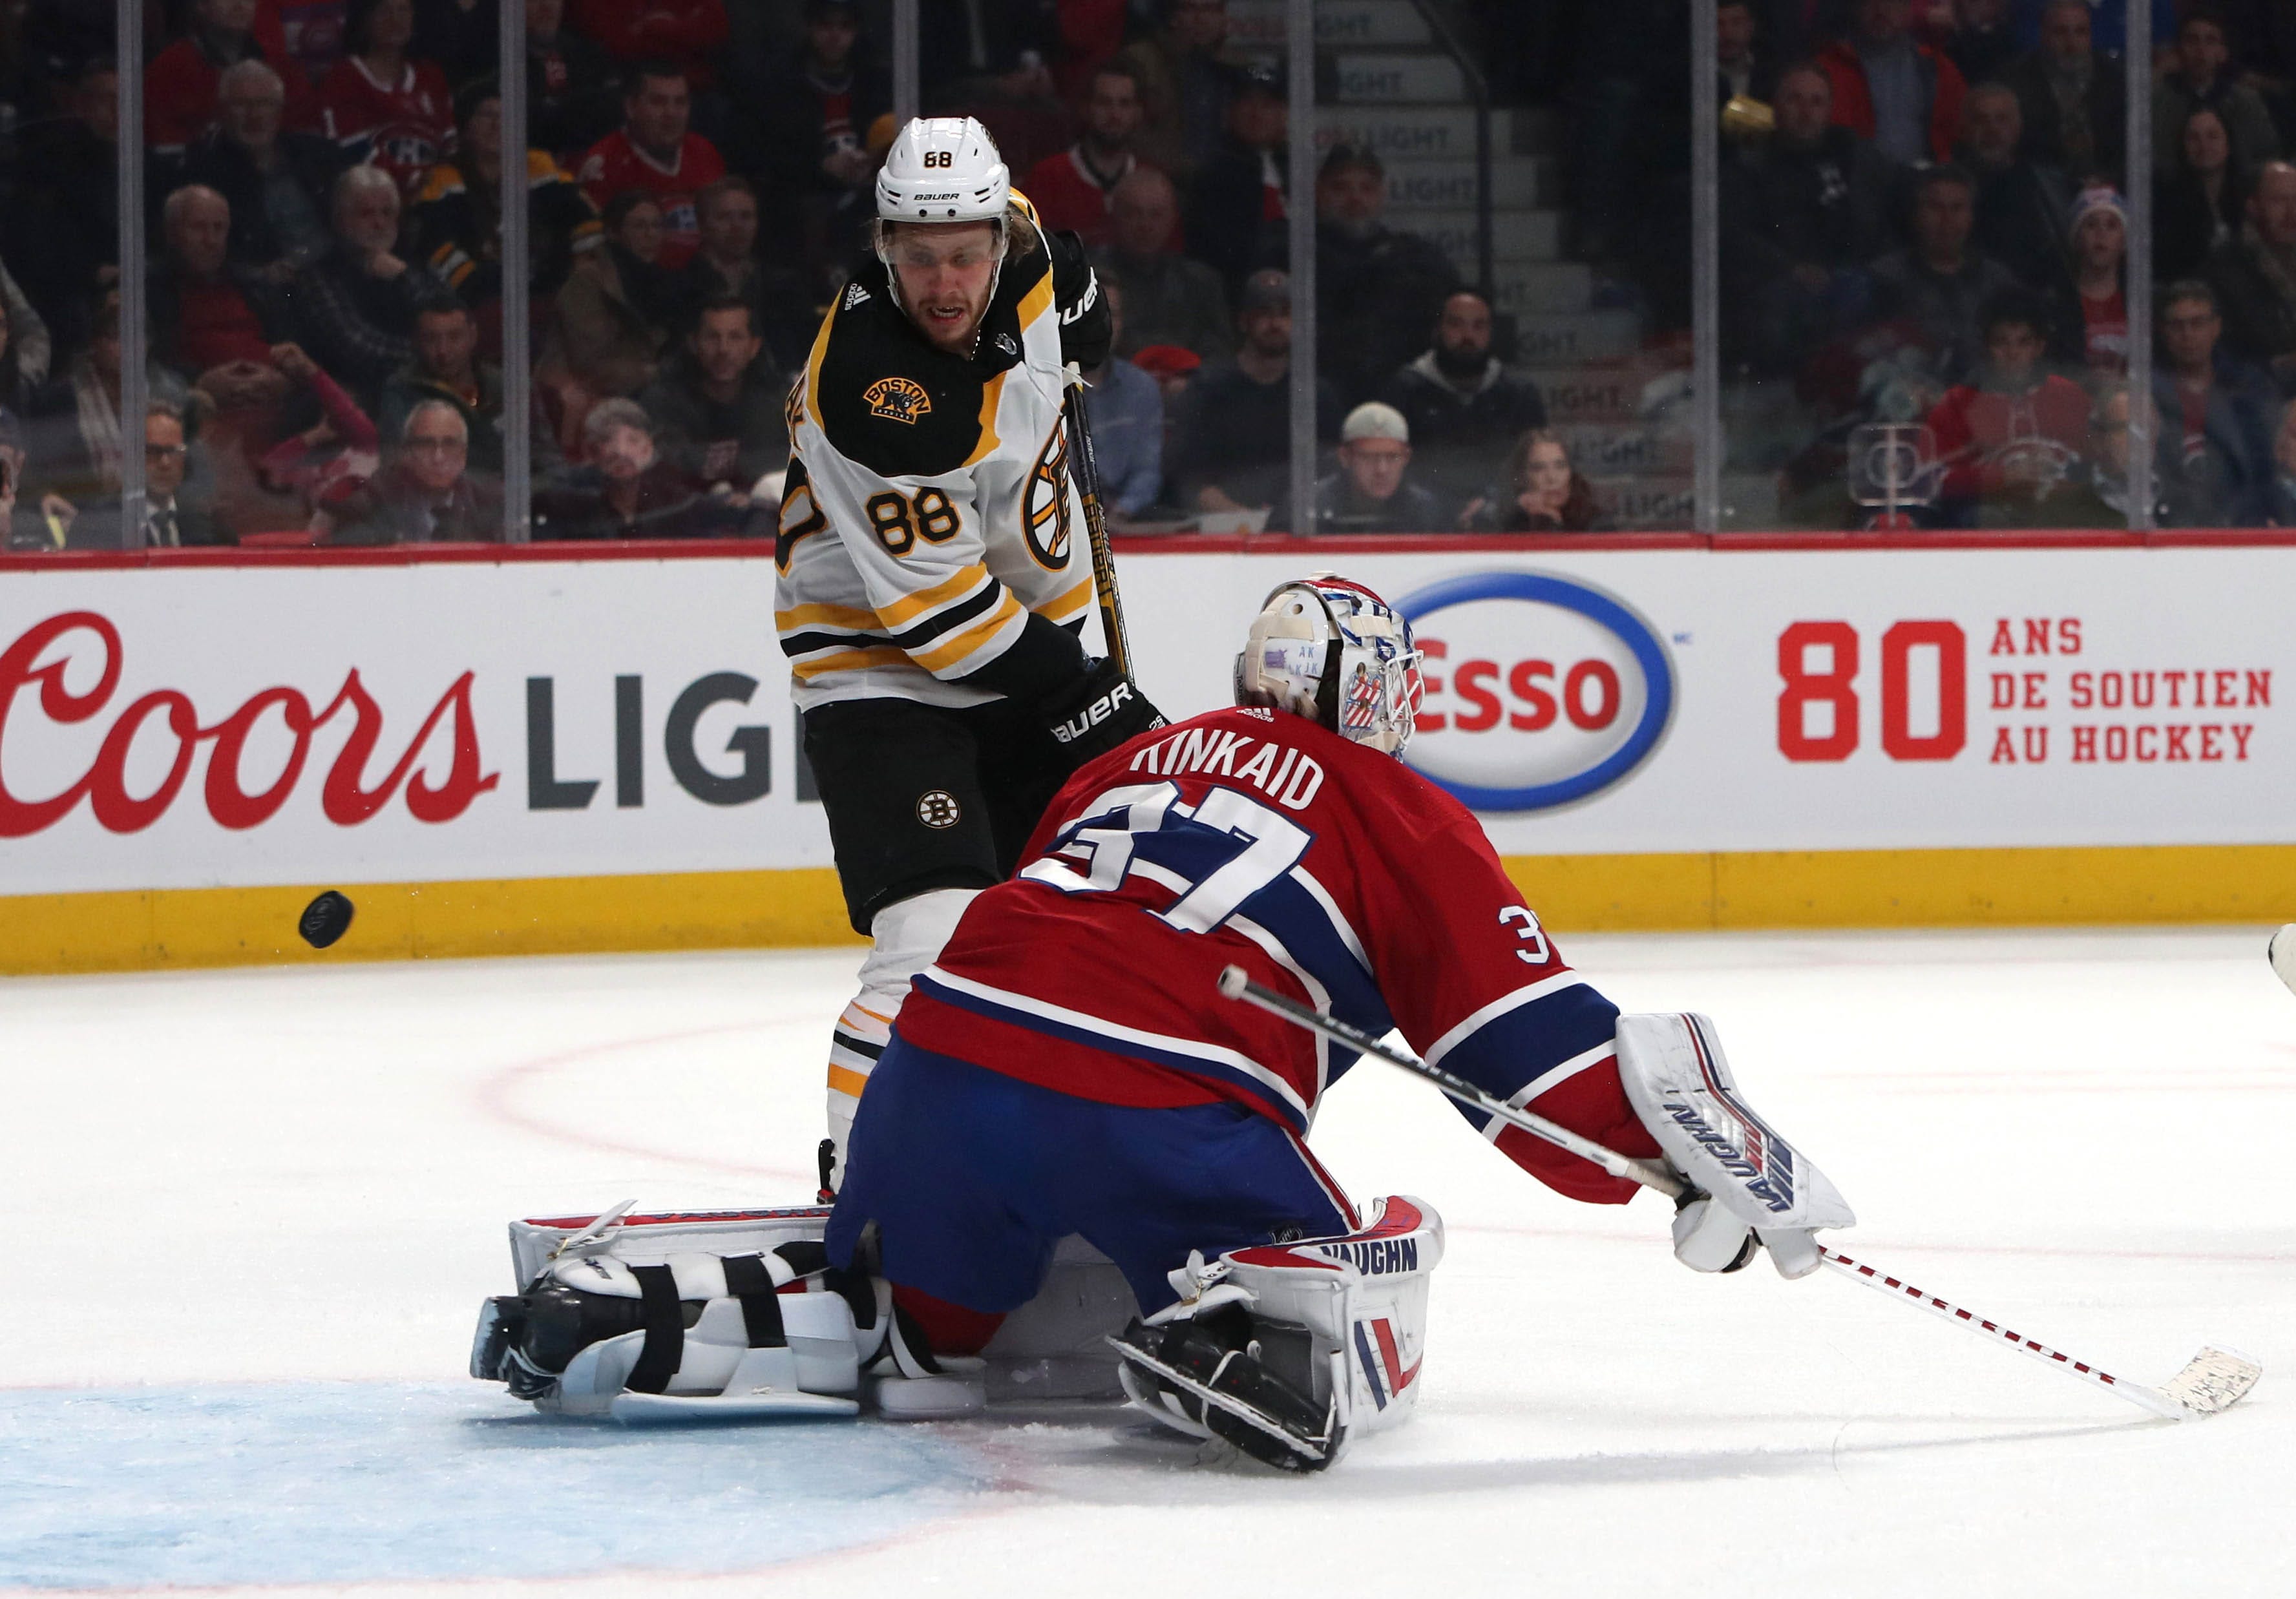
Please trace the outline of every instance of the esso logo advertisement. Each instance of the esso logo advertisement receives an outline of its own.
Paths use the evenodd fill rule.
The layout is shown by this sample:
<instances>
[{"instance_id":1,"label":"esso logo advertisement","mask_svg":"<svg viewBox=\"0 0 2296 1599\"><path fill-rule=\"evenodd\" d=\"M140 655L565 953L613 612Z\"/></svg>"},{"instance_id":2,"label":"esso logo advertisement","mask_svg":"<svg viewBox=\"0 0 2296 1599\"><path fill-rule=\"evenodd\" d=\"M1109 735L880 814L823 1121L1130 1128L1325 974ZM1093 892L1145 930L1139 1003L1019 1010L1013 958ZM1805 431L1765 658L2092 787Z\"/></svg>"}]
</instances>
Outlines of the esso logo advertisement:
<instances>
[{"instance_id":1,"label":"esso logo advertisement","mask_svg":"<svg viewBox=\"0 0 2296 1599\"><path fill-rule=\"evenodd\" d=\"M1483 573L1447 579L1414 593L1398 603L1424 653L1425 693L1406 761L1475 810L1516 812L1549 808L1587 797L1620 781L1651 755L1669 726L1675 698L1672 667L1654 630L1618 600L1598 590L1558 577L1527 573Z\"/></svg>"}]
</instances>

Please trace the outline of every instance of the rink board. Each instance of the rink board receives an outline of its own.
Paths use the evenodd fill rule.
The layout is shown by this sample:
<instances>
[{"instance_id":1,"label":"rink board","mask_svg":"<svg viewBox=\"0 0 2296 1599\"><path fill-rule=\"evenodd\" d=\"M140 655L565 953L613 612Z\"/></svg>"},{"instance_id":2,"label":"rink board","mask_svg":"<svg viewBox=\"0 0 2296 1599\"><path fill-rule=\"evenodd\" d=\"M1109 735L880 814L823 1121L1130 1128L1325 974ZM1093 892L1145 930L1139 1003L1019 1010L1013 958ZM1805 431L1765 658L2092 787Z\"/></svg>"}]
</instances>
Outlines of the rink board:
<instances>
[{"instance_id":1,"label":"rink board","mask_svg":"<svg viewBox=\"0 0 2296 1599\"><path fill-rule=\"evenodd\" d=\"M1288 541L1128 550L1121 572L1143 686L1175 717L1224 702L1234 645L1268 586L1320 565L1339 565L1411 608L1429 655L1425 723L1412 761L1468 799L1546 919L1566 930L2284 919L2296 901L2296 760L2278 711L2296 666L2284 614L2296 549L2284 546L1626 548L1447 539L1425 544ZM772 628L774 566L765 555L684 546L611 557L139 563L0 572L0 971L59 971L316 958L293 936L294 915L319 887L344 887L360 914L328 959L834 942L849 938Z\"/></svg>"}]
</instances>

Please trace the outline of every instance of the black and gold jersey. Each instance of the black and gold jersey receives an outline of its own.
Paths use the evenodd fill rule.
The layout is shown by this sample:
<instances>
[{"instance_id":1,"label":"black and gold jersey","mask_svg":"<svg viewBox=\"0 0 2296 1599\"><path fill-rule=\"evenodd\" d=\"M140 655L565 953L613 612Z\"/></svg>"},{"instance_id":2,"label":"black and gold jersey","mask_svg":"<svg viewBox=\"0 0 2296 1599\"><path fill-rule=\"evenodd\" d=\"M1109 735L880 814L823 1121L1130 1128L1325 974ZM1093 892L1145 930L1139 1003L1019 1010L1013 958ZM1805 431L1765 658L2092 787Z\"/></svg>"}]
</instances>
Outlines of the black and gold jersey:
<instances>
[{"instance_id":1,"label":"black and gold jersey","mask_svg":"<svg viewBox=\"0 0 2296 1599\"><path fill-rule=\"evenodd\" d=\"M1108 344L1107 307L1073 235L1045 235L1038 247L1007 260L970 357L938 349L918 331L890 293L888 268L873 258L834 302L788 401L792 457L778 524L776 623L800 709L865 697L894 697L955 707L998 698L996 663L1020 644L1032 615L1075 627L1093 600L1080 503L1071 484L1062 411L1065 363L1096 364Z\"/></svg>"}]
</instances>

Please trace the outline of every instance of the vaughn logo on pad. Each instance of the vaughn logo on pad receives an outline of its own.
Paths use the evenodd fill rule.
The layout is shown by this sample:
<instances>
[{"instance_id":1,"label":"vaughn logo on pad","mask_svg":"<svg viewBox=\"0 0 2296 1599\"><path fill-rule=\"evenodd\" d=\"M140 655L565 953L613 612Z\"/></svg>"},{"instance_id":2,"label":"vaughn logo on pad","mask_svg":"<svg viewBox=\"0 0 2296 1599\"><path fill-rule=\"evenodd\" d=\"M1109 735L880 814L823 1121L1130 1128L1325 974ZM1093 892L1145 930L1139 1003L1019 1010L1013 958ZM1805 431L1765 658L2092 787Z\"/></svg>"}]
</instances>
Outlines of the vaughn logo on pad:
<instances>
[{"instance_id":1,"label":"vaughn logo on pad","mask_svg":"<svg viewBox=\"0 0 2296 1599\"><path fill-rule=\"evenodd\" d=\"M1654 751L1669 726L1676 697L1671 662L1655 630L1610 594L1567 578L1539 573L1489 572L1444 579L1402 598L1396 608L1411 621L1423 652L1425 694L1406 758L1411 766L1479 811L1529 811L1581 800L1625 779Z\"/></svg>"}]
</instances>

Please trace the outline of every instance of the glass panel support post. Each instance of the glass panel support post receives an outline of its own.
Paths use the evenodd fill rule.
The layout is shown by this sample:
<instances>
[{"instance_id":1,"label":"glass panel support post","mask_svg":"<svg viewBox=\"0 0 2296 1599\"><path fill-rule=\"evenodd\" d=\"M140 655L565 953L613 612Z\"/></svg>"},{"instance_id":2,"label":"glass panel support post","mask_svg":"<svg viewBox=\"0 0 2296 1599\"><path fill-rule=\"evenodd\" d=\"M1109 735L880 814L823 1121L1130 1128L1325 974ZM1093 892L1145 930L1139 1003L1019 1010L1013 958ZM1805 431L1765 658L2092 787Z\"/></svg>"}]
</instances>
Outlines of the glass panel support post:
<instances>
[{"instance_id":1,"label":"glass panel support post","mask_svg":"<svg viewBox=\"0 0 2296 1599\"><path fill-rule=\"evenodd\" d=\"M144 215L144 6L141 0L117 0L115 9L118 110L116 202L118 209L120 378L119 412L121 488L120 528L122 547L143 547L146 488L144 415L148 406L148 340Z\"/></svg>"},{"instance_id":2,"label":"glass panel support post","mask_svg":"<svg viewBox=\"0 0 2296 1599\"><path fill-rule=\"evenodd\" d=\"M1722 465L1726 446L1721 424L1719 338L1719 118L1717 0L1693 0L1688 11L1691 38L1693 153L1692 191L1693 305L1693 523L1698 533L1713 534L1720 523Z\"/></svg>"},{"instance_id":3,"label":"glass panel support post","mask_svg":"<svg viewBox=\"0 0 2296 1599\"><path fill-rule=\"evenodd\" d=\"M1312 532L1316 463L1317 361L1316 273L1316 109L1314 0L1288 0L1286 17L1288 112L1288 190L1286 209L1292 317L1289 475L1292 533Z\"/></svg>"},{"instance_id":4,"label":"glass panel support post","mask_svg":"<svg viewBox=\"0 0 2296 1599\"><path fill-rule=\"evenodd\" d=\"M532 345L530 311L531 262L529 250L531 185L527 176L528 96L525 7L506 3L501 6L498 36L498 85L502 149L500 226L503 373L504 480L501 486L507 542L523 545L531 537Z\"/></svg>"},{"instance_id":5,"label":"glass panel support post","mask_svg":"<svg viewBox=\"0 0 2296 1599\"><path fill-rule=\"evenodd\" d=\"M2147 427L2144 398L2152 392L2154 304L2152 277L2152 196L2153 143L2151 54L2152 0L2126 0L2126 45L2123 62L2127 128L2125 300L2128 323L2130 441L2128 518L2129 531L2144 532L2153 529L2156 497L2154 477L2159 427Z\"/></svg>"}]
</instances>

